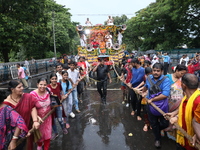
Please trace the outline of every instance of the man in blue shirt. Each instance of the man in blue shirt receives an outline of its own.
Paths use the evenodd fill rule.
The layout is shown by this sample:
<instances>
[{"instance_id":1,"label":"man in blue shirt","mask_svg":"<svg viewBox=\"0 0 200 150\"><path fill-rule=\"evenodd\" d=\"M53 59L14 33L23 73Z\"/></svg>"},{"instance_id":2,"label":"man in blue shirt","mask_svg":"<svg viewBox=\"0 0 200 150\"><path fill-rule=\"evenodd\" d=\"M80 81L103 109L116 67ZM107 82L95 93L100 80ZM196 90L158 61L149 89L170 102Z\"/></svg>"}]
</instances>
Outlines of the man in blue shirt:
<instances>
[{"instance_id":1,"label":"man in blue shirt","mask_svg":"<svg viewBox=\"0 0 200 150\"><path fill-rule=\"evenodd\" d=\"M163 74L162 76L163 66L161 63L157 63L153 65L153 68L152 75L149 76L154 85L158 82L162 80L164 78L164 80L157 86L159 86L161 93L156 96L155 96L152 98L150 98L150 91L151 85L148 79L147 78L146 83L143 90L143 93L147 91L148 89L147 99L148 97L148 103L147 108L148 116L155 138L155 145L158 149L161 145L160 143L161 137L161 130L162 130L168 127L169 123L161 114L159 115L155 115L155 113L153 113L153 111L150 105L149 105L150 103L159 104L157 103L161 104L160 106L156 105L165 112L167 113L168 111L168 100L167 98L170 94L170 82L169 78L166 78L165 79ZM164 106L166 107L163 107Z\"/></svg>"},{"instance_id":2,"label":"man in blue shirt","mask_svg":"<svg viewBox=\"0 0 200 150\"><path fill-rule=\"evenodd\" d=\"M165 54L161 56L164 58L164 75L166 75L167 74L169 65L171 60L170 59L170 58L167 53L163 53Z\"/></svg>"},{"instance_id":3,"label":"man in blue shirt","mask_svg":"<svg viewBox=\"0 0 200 150\"><path fill-rule=\"evenodd\" d=\"M138 86L142 81L144 81L145 72L143 67L141 67L139 60L135 58L133 58L131 62L132 66L133 66L132 73L132 78L129 84L130 89L129 91L131 98L131 104L133 111L132 109L131 115L134 115L136 108L137 110L137 120L141 120L140 114L141 110L141 101L142 97L137 95L136 95L135 91L132 90L132 86L134 88Z\"/></svg>"}]
</instances>

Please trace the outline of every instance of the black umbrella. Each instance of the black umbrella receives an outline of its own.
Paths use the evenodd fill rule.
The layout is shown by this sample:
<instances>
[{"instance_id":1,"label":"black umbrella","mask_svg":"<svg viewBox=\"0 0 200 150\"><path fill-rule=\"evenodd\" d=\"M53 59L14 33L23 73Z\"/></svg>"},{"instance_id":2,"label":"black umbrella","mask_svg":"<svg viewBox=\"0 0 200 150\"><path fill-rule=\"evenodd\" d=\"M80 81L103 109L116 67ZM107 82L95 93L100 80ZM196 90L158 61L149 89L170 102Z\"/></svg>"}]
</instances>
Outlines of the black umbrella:
<instances>
[{"instance_id":1,"label":"black umbrella","mask_svg":"<svg viewBox=\"0 0 200 150\"><path fill-rule=\"evenodd\" d=\"M155 54L157 52L154 50L148 50L144 53L147 54Z\"/></svg>"}]
</instances>

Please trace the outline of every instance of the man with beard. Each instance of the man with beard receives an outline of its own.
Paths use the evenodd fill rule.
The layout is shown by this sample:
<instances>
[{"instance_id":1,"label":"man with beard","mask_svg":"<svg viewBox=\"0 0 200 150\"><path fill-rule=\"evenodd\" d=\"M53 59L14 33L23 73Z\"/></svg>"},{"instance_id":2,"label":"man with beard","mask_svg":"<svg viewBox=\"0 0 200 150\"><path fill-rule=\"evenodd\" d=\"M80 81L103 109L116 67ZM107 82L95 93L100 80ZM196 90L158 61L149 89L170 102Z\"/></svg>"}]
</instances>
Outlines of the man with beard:
<instances>
[{"instance_id":1,"label":"man with beard","mask_svg":"<svg viewBox=\"0 0 200 150\"><path fill-rule=\"evenodd\" d=\"M142 97L141 96L136 94L135 91L132 90L132 86L134 88L138 86L142 81L144 81L145 72L143 67L141 67L139 60L135 58L133 58L131 62L132 67L133 65L132 72L132 78L129 84L127 85L130 87L130 91L128 92L130 92L131 100L131 104L133 111L132 109L131 115L134 115L137 108L137 120L141 120L140 114L141 110L141 101Z\"/></svg>"},{"instance_id":2,"label":"man with beard","mask_svg":"<svg viewBox=\"0 0 200 150\"><path fill-rule=\"evenodd\" d=\"M147 77L146 83L143 90L143 93L147 91L148 89L148 93L147 95L148 101L147 110L150 123L151 126L155 137L155 147L157 148L161 147L160 140L161 142L161 130L162 130L168 127L169 123L158 111L153 108L150 104L153 103L166 113L168 112L168 99L167 99L170 94L170 82L169 78L168 78L163 75L162 76L163 70L163 65L160 63L155 63L157 64L154 64L152 70L153 68L152 74Z\"/></svg>"},{"instance_id":3,"label":"man with beard","mask_svg":"<svg viewBox=\"0 0 200 150\"><path fill-rule=\"evenodd\" d=\"M111 79L108 66L103 63L105 62L103 58L102 59L101 57L100 62L93 70L94 72L97 71L97 81L98 79L97 85L97 89L101 97L102 103L105 104L106 104L107 87L107 80L109 77L109 81L111 84L112 80L113 79ZM103 91L101 90L103 87Z\"/></svg>"}]
</instances>

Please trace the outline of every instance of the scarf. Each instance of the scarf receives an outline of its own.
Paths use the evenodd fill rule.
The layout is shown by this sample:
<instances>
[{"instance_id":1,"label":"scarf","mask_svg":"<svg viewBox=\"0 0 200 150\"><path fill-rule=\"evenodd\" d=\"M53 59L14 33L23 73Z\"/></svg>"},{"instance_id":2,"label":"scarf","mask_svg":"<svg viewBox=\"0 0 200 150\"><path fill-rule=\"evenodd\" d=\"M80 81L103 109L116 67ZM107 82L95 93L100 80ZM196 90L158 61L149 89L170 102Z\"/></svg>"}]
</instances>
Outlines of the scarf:
<instances>
[{"instance_id":1,"label":"scarf","mask_svg":"<svg viewBox=\"0 0 200 150\"><path fill-rule=\"evenodd\" d=\"M190 136L193 136L194 135L194 131L192 125L192 121L193 117L192 115L193 109L192 111L193 105L193 104L196 98L200 95L200 91L197 89L191 96L188 100L187 105L186 103L185 113L186 111L185 116L185 120L186 124L187 132ZM183 123L182 117L183 113L183 103L186 99L186 96L184 96L184 98L182 100L179 108L178 121L179 126L182 127ZM183 146L185 145L185 141L184 136L178 129L177 134L177 143L178 143ZM190 142L188 142L190 146L191 146Z\"/></svg>"}]
</instances>

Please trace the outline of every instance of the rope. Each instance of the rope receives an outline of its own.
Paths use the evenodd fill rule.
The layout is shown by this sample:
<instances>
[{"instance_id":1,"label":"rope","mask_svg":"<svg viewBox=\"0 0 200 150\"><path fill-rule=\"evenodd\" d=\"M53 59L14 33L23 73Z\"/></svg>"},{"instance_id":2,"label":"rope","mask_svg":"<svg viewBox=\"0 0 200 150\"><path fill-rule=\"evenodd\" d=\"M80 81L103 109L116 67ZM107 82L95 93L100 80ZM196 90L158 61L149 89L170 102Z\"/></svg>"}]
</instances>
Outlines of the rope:
<instances>
[{"instance_id":1,"label":"rope","mask_svg":"<svg viewBox=\"0 0 200 150\"><path fill-rule=\"evenodd\" d=\"M55 108L54 106L52 110L51 108L51 112L50 110L42 119L42 121L44 121L55 111L56 107L60 107L59 106L58 104ZM80 80L75 83L76 85L72 87L73 88L68 91L68 94L70 94L78 84L86 75L84 75L84 76L80 78ZM28 137L23 137L25 138L22 138L18 140L16 145L19 146L19 144L20 144ZM33 126L33 128L29 130L29 133L32 133L36 130ZM61 102L62 103L65 99L62 99Z\"/></svg>"},{"instance_id":2,"label":"rope","mask_svg":"<svg viewBox=\"0 0 200 150\"><path fill-rule=\"evenodd\" d=\"M192 136L191 136L188 134L187 133L183 128L178 125L178 123L174 123L175 127L187 138L189 142L193 142ZM165 114L165 112L164 112L158 107L153 103L151 103L149 104L153 107L160 113L164 116ZM200 144L196 143L195 146L198 150L200 150ZM119 79L120 78L121 79L119 75L116 71L114 64L113 66L114 70L116 73ZM168 120L170 120L170 117L168 116L164 117ZM132 89L138 94L137 92L133 87ZM147 97L146 100L148 100ZM126 82L125 84L127 85ZM129 85L128 87L130 88Z\"/></svg>"}]
</instances>

